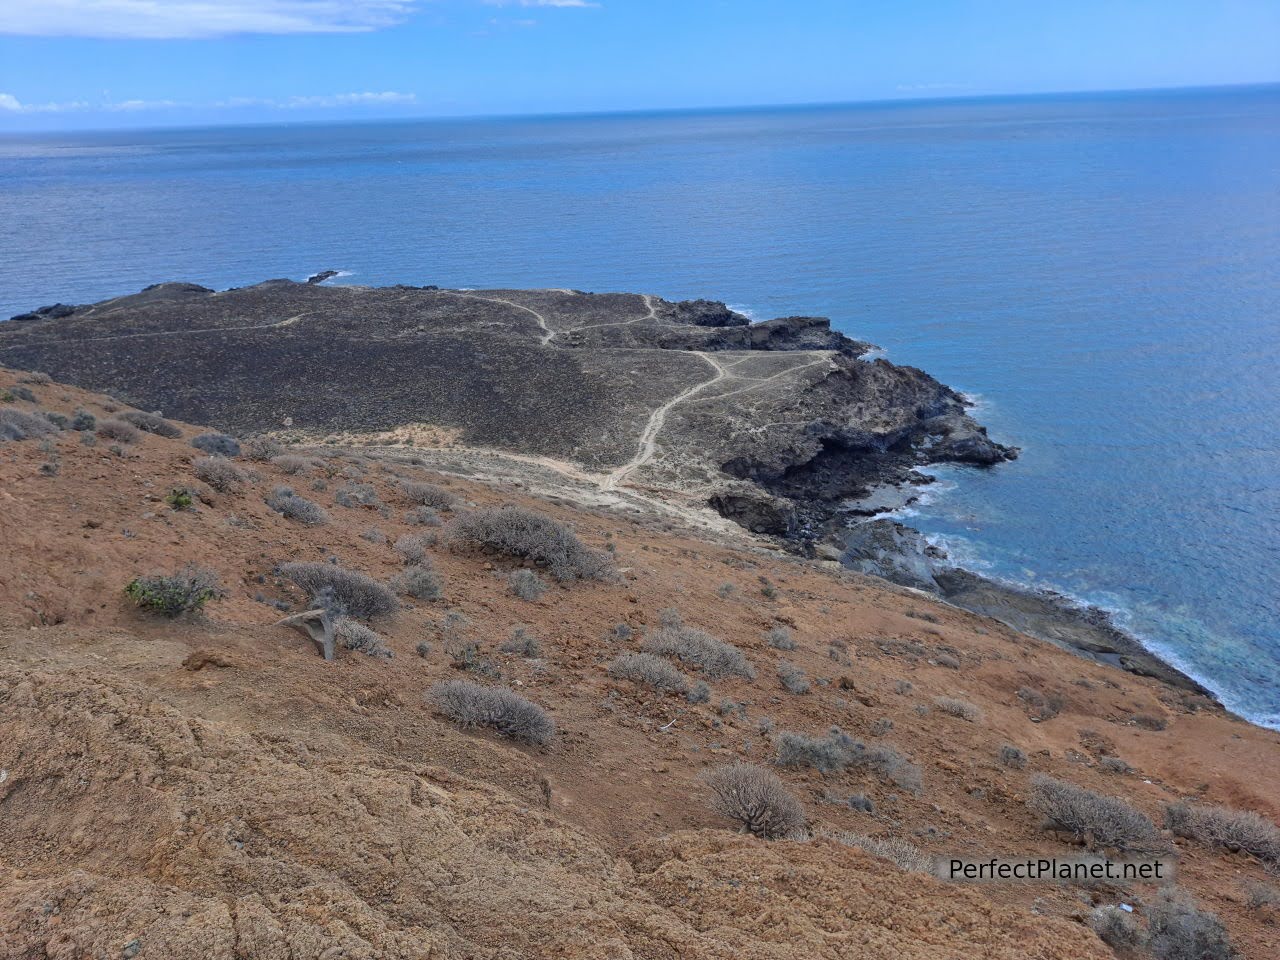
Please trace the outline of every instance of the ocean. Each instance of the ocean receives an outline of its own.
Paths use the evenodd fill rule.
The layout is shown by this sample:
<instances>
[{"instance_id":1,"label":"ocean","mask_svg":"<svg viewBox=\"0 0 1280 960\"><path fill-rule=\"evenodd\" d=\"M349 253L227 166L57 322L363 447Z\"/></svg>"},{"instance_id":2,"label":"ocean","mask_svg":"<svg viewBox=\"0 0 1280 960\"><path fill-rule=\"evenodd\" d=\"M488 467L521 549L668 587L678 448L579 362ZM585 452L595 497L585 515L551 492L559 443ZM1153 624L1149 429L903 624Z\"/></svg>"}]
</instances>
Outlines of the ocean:
<instances>
[{"instance_id":1,"label":"ocean","mask_svg":"<svg viewBox=\"0 0 1280 960\"><path fill-rule=\"evenodd\" d=\"M179 278L218 288L339 268L338 283L564 287L721 299L757 318L816 313L972 396L995 437L1022 447L1022 459L989 471L945 467L906 518L969 566L995 577L1058 590L1114 611L1118 621L1249 719L1280 729L1280 87L1268 87L642 114L281 126L0 137L0 316L58 301L87 302Z\"/></svg>"}]
</instances>

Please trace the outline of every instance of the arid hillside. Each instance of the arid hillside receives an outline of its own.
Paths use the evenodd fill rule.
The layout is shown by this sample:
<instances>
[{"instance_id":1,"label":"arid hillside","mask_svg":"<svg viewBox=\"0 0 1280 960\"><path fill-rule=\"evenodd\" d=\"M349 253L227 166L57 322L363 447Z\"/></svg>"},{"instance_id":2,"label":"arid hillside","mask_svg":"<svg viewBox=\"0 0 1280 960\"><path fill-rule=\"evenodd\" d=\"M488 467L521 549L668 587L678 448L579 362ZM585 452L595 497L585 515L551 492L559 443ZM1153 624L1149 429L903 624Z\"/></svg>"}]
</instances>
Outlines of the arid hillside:
<instances>
[{"instance_id":1,"label":"arid hillside","mask_svg":"<svg viewBox=\"0 0 1280 960\"><path fill-rule=\"evenodd\" d=\"M741 530L571 495L551 499L509 471L435 472L408 449L332 445L278 450L268 440L232 439L31 373L0 370L0 960L111 958L299 960L461 958L909 958L913 960L1280 957L1280 736L1229 717L1205 698L1080 658L904 588L787 555ZM1177 865L1173 896L1150 883L959 882L935 878L931 857L1078 856L1156 855ZM734 763L751 764L776 831L713 796ZM309 636L278 621L314 609L339 648L327 661Z\"/></svg>"}]
</instances>

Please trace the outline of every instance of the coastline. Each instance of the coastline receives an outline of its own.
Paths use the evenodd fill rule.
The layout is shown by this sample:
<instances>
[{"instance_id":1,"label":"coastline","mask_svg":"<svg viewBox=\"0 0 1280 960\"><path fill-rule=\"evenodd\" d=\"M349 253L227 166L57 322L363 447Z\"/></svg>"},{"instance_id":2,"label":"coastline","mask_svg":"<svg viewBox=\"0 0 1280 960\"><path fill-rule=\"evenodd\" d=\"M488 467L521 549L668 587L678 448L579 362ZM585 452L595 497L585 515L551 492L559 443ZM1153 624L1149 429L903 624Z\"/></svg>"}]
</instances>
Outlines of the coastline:
<instances>
[{"instance_id":1,"label":"coastline","mask_svg":"<svg viewBox=\"0 0 1280 960\"><path fill-rule=\"evenodd\" d=\"M1056 593L1009 584L958 566L918 531L886 516L908 509L935 480L922 470L936 463L990 468L1017 458L1019 450L993 441L972 414L975 402L917 368L891 363L872 345L835 331L827 318L790 316L756 322L715 300L667 302L651 295L587 293L569 290L452 291L438 287L348 287L323 284L337 272L324 271L301 283L282 279L220 292L192 284L159 284L129 296L80 307L57 304L15 317L0 329L0 349L8 362L95 389L121 392L145 407L247 433L277 429L282 415L306 433L368 435L428 419L474 446L513 449L555 465L578 461L606 495L667 489L797 553L830 561L934 596L1094 660L1222 704L1209 688L1154 653L1101 610ZM366 391L397 398L398 409L331 401L323 364L349 360L366 369ZM429 396L403 397L397 386L407 379L442 383L468 369L472 382ZM128 374L128 356L138 337L154 338L156 367L148 379ZM173 327L177 316L206 318L191 322L201 338L199 367ZM489 416L489 390L496 384L528 402L509 405L505 418ZM618 417L607 441L584 447L600 430L586 412ZM347 342L347 356L313 346L326 336ZM551 375L542 387L514 374L530 368ZM476 357L477 343L504 359L500 366ZM112 336L123 310L130 316L128 331ZM300 379L295 354L316 365ZM377 322L348 323L353 307ZM644 363L652 375L633 380L635 364ZM755 426L762 420L776 428L765 437ZM120 364L101 362L116 349ZM548 408L547 396L570 404ZM435 364L440 377L422 379Z\"/></svg>"}]
</instances>

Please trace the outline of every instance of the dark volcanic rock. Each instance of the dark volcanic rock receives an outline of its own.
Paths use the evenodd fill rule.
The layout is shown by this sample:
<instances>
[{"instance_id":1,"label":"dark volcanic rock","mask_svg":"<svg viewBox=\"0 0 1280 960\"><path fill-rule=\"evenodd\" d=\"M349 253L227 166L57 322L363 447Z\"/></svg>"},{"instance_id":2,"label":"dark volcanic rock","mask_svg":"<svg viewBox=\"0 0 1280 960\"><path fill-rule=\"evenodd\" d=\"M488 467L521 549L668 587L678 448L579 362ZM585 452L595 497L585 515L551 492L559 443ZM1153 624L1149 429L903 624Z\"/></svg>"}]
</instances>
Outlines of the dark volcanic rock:
<instances>
[{"instance_id":1,"label":"dark volcanic rock","mask_svg":"<svg viewBox=\"0 0 1280 960\"><path fill-rule=\"evenodd\" d=\"M76 311L77 307L61 303L40 307L33 311L13 316L11 319L15 321L28 321L44 319L61 319L71 315Z\"/></svg>"},{"instance_id":2,"label":"dark volcanic rock","mask_svg":"<svg viewBox=\"0 0 1280 960\"><path fill-rule=\"evenodd\" d=\"M666 305L667 309L663 312L664 316L677 323L700 326L725 327L747 326L750 322L749 318L728 308L723 302L699 299L674 302Z\"/></svg>"},{"instance_id":3,"label":"dark volcanic rock","mask_svg":"<svg viewBox=\"0 0 1280 960\"><path fill-rule=\"evenodd\" d=\"M339 272L335 270L325 270L309 276L305 283L314 285L319 284L338 275Z\"/></svg>"}]
</instances>

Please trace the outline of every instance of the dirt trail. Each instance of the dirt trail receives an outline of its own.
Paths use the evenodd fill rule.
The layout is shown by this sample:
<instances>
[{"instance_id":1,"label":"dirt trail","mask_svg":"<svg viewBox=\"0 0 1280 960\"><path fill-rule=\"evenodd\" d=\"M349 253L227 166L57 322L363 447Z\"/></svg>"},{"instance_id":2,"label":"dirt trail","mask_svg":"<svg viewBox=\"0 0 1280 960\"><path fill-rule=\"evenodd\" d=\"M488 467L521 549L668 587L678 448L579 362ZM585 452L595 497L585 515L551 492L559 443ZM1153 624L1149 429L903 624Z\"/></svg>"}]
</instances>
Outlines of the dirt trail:
<instances>
[{"instance_id":1,"label":"dirt trail","mask_svg":"<svg viewBox=\"0 0 1280 960\"><path fill-rule=\"evenodd\" d=\"M101 337L77 338L77 343L84 343L170 337L183 337L202 334L274 329L290 326L309 314L304 312L285 319L268 323L242 326L187 329L126 334ZM54 344L61 341L26 341L23 346L38 346Z\"/></svg>"},{"instance_id":2,"label":"dirt trail","mask_svg":"<svg viewBox=\"0 0 1280 960\"><path fill-rule=\"evenodd\" d=\"M657 408L651 415L640 437L636 455L629 461L611 472L603 481L601 487L605 490L614 490L638 469L652 459L656 451L656 437L665 424L667 415L672 409L728 376L728 370L720 361L706 352L696 351L696 355L716 369L716 374L711 378L684 390Z\"/></svg>"},{"instance_id":3,"label":"dirt trail","mask_svg":"<svg viewBox=\"0 0 1280 960\"><path fill-rule=\"evenodd\" d=\"M507 305L529 313L535 318L539 326L544 331L540 341L541 345L548 345L558 334L549 325L545 317L536 310L505 298L491 297L486 297L475 294L456 291L447 291L447 293L457 296L482 301Z\"/></svg>"}]
</instances>

